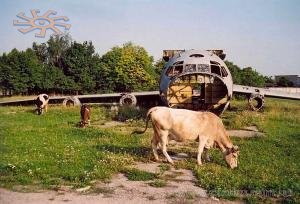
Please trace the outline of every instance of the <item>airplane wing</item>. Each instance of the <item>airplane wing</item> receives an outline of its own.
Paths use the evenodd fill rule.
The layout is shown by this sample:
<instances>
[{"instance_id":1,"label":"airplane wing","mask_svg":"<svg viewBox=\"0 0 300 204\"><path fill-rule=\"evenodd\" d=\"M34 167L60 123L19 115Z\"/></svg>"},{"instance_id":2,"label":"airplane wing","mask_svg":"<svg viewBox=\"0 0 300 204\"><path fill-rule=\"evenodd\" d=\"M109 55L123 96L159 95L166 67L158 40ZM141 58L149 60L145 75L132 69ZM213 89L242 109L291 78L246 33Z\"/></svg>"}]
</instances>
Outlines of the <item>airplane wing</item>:
<instances>
[{"instance_id":1,"label":"airplane wing","mask_svg":"<svg viewBox=\"0 0 300 204\"><path fill-rule=\"evenodd\" d=\"M97 94L78 95L70 96L50 96L49 101L49 103L57 104L60 103L66 104L68 100L69 100L74 103L78 99L80 102L85 103L93 103L105 105L106 104L112 105L116 105L119 104L119 101L122 96L134 95L139 102L140 100L138 99L145 98L145 100L149 100L159 98L159 91L146 91L145 92L141 92L119 93ZM0 106L11 105L33 105L36 98L36 96L31 96L33 97L26 97L17 99L11 98L13 99L4 100L0 101Z\"/></svg>"},{"instance_id":2,"label":"airplane wing","mask_svg":"<svg viewBox=\"0 0 300 204\"><path fill-rule=\"evenodd\" d=\"M300 98L300 92L298 93L288 93L283 91L275 90L271 89L273 88L262 88L247 86L242 85L238 85L234 84L233 87L233 91L234 93L249 94L259 94L268 97L281 98L290 99L294 99L299 100Z\"/></svg>"},{"instance_id":3,"label":"airplane wing","mask_svg":"<svg viewBox=\"0 0 300 204\"><path fill-rule=\"evenodd\" d=\"M123 96L123 103L125 98L133 99L131 96L134 96L136 101L141 105L146 104L158 105L160 100L159 91L146 91L144 92L119 93L97 94L80 95L72 96L50 96L49 103L57 104L61 103L64 105L68 105L68 102L71 102L71 105L78 105L81 103L90 103L102 105L119 105ZM264 105L264 97L269 97L289 99L300 100L300 93L289 93L281 91L273 90L270 88L262 88L233 84L233 93L243 94L248 96L249 102L250 107L254 110L260 110ZM0 98L0 106L7 105L33 105L35 100L36 96L35 96L25 98L21 99L14 99L3 101L2 102ZM257 102L255 105L251 102L255 101Z\"/></svg>"}]
</instances>

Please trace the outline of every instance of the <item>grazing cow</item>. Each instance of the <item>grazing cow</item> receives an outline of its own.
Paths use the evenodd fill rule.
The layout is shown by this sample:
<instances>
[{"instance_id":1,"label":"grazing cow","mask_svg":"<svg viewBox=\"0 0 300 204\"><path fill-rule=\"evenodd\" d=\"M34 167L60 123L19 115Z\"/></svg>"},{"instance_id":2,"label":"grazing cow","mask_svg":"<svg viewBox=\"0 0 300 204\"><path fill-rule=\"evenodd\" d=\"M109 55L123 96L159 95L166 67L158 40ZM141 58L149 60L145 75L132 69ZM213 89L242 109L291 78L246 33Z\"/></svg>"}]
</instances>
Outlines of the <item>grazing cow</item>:
<instances>
[{"instance_id":1,"label":"grazing cow","mask_svg":"<svg viewBox=\"0 0 300 204\"><path fill-rule=\"evenodd\" d=\"M148 110L147 116L146 127L144 131L137 131L133 132L141 134L145 132L148 126L149 119L153 120L152 121L154 131L154 135L151 142L154 156L157 161L159 160L157 151L158 147L161 147L163 153L169 162L173 164L173 161L168 154L166 148L169 138L177 141L194 140L200 141L199 142L197 160L198 165L202 165L201 156L203 151L206 159L209 160L208 157L207 152L209 148L217 146L222 152L225 160L231 169L237 167L238 147L232 144L220 118L214 114L209 112L198 112L182 109L175 109L164 107L155 107Z\"/></svg>"},{"instance_id":2,"label":"grazing cow","mask_svg":"<svg viewBox=\"0 0 300 204\"><path fill-rule=\"evenodd\" d=\"M84 104L84 105L81 106L81 108L80 112L81 116L80 127L82 127L82 128L86 126L86 125L90 125L90 117L91 111L89 106Z\"/></svg>"},{"instance_id":3,"label":"grazing cow","mask_svg":"<svg viewBox=\"0 0 300 204\"><path fill-rule=\"evenodd\" d=\"M44 114L43 113L44 111L47 112L48 104L49 100L49 96L46 94L40 94L35 100L36 110L38 115Z\"/></svg>"}]
</instances>

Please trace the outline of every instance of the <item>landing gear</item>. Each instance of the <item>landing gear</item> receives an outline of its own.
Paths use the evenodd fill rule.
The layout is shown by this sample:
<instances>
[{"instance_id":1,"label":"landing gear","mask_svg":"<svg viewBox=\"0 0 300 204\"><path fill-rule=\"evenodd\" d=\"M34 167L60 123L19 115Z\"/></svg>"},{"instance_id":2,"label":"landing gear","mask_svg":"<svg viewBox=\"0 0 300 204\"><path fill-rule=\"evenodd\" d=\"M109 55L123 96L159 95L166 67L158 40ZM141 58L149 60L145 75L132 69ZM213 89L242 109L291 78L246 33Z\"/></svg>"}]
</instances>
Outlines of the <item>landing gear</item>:
<instances>
[{"instance_id":1,"label":"landing gear","mask_svg":"<svg viewBox=\"0 0 300 204\"><path fill-rule=\"evenodd\" d=\"M248 103L250 108L255 111L258 111L262 109L264 105L264 96L260 94L251 94L248 99Z\"/></svg>"}]
</instances>

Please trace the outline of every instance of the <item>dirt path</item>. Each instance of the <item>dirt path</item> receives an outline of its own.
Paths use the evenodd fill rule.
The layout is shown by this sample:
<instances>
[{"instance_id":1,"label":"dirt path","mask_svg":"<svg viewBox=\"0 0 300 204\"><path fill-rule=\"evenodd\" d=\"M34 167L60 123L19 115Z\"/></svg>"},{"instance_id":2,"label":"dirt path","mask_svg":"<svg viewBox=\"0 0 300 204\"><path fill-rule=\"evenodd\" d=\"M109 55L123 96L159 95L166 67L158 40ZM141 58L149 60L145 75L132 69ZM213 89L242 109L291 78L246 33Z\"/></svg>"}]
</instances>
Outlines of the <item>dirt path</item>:
<instances>
[{"instance_id":1,"label":"dirt path","mask_svg":"<svg viewBox=\"0 0 300 204\"><path fill-rule=\"evenodd\" d=\"M236 130L227 130L228 134L232 137L246 138L257 137L263 137L266 135L262 132L260 132L256 126L251 126L247 127L242 128L244 129Z\"/></svg>"},{"instance_id":2,"label":"dirt path","mask_svg":"<svg viewBox=\"0 0 300 204\"><path fill-rule=\"evenodd\" d=\"M100 182L95 182L93 186L89 186L75 190L65 186L55 191L45 190L47 191L22 192L22 188L17 191L13 191L0 188L0 204L25 204L29 203L33 204L62 203L71 203L80 204L85 203L89 204L108 203L116 204L139 203L242 203L239 201L232 201L220 200L209 196L204 189L195 185L196 179L190 170L182 169L177 170L172 167L161 172L160 163L144 163L140 162L130 167L160 175L164 182L162 186L152 186L153 180L147 181L130 181L125 175L120 173L114 176L108 183ZM263 136L263 133L259 132L256 127L250 127L243 130L230 130L228 131L231 136L242 137L242 138ZM172 159L179 160L188 157L188 154L180 153ZM170 146L180 148L182 144L170 141ZM104 125L108 127L116 125L108 123Z\"/></svg>"},{"instance_id":3,"label":"dirt path","mask_svg":"<svg viewBox=\"0 0 300 204\"><path fill-rule=\"evenodd\" d=\"M240 202L225 201L209 197L205 190L195 185L195 178L191 171L183 169L176 170L172 167L170 169L166 170L162 173L162 176L166 181L162 187L154 187L149 185L152 181L131 181L127 179L124 174L116 174L109 183L98 182L92 187L89 186L81 189L73 190L67 187L63 187L55 191L46 191L23 193L25 192L17 192L4 189L0 189L0 204L25 204L29 203L33 204L44 203L42 204L52 203L64 203L68 202L78 204L86 203L90 204L99 203L126 204L127 203L238 203ZM131 167L146 171L156 173L162 172L158 163L138 163Z\"/></svg>"}]
</instances>

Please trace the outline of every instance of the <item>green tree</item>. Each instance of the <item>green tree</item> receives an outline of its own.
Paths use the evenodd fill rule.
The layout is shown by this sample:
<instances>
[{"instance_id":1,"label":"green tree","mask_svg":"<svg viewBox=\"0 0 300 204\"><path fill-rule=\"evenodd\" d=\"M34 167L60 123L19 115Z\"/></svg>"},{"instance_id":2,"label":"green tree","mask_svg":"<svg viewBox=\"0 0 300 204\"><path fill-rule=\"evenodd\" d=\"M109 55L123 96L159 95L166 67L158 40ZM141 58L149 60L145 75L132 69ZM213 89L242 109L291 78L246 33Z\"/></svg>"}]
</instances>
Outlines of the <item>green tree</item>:
<instances>
[{"instance_id":1,"label":"green tree","mask_svg":"<svg viewBox=\"0 0 300 204\"><path fill-rule=\"evenodd\" d=\"M42 66L43 66L40 62L32 49L28 48L25 52L21 52L21 56L22 55L24 59L23 60L24 65L26 66L28 79L27 86L27 94L34 94L39 93L42 81L43 81L43 70Z\"/></svg>"},{"instance_id":2,"label":"green tree","mask_svg":"<svg viewBox=\"0 0 300 204\"><path fill-rule=\"evenodd\" d=\"M13 82L12 77L13 79L12 71L13 71L11 67L8 64L8 58L5 52L0 58L0 88L6 96L7 95L11 95L13 90Z\"/></svg>"},{"instance_id":3,"label":"green tree","mask_svg":"<svg viewBox=\"0 0 300 204\"><path fill-rule=\"evenodd\" d=\"M157 82L155 79L155 71L153 67L153 58L149 56L144 48L131 43L127 43L120 47L116 47L112 48L109 52L102 56L101 61L103 64L101 71L102 77L101 76L102 83L98 83L102 85L108 84L110 90L115 91L129 91L150 90L156 88Z\"/></svg>"},{"instance_id":4,"label":"green tree","mask_svg":"<svg viewBox=\"0 0 300 204\"><path fill-rule=\"evenodd\" d=\"M6 64L6 69L8 72L9 77L6 79L10 80L7 83L12 85L11 90L12 90L14 94L26 93L28 91L28 87L29 79L30 69L27 65L27 61L26 57L22 51L21 52L16 49L14 49L7 55Z\"/></svg>"},{"instance_id":5,"label":"green tree","mask_svg":"<svg viewBox=\"0 0 300 204\"><path fill-rule=\"evenodd\" d=\"M71 36L68 34L56 34L49 37L51 38L47 41L47 45L48 63L49 65L58 67L62 69L66 68L65 67L63 63L63 59L66 52L70 47L72 42Z\"/></svg>"},{"instance_id":6,"label":"green tree","mask_svg":"<svg viewBox=\"0 0 300 204\"><path fill-rule=\"evenodd\" d=\"M294 83L293 85L293 82L289 81L287 78L282 76L282 77L279 78L277 84L278 86L283 87L293 87Z\"/></svg>"},{"instance_id":7,"label":"green tree","mask_svg":"<svg viewBox=\"0 0 300 204\"><path fill-rule=\"evenodd\" d=\"M37 57L38 57L39 61L45 64L48 63L49 57L47 44L46 43L38 44L35 42L33 42L32 49Z\"/></svg>"},{"instance_id":8,"label":"green tree","mask_svg":"<svg viewBox=\"0 0 300 204\"><path fill-rule=\"evenodd\" d=\"M63 61L65 68L65 75L73 79L74 82L78 85L77 87L81 93L89 93L93 92L96 88L96 77L100 72L100 57L95 53L95 49L91 42L77 43L77 41L73 42L68 50L66 50L65 55Z\"/></svg>"},{"instance_id":9,"label":"green tree","mask_svg":"<svg viewBox=\"0 0 300 204\"><path fill-rule=\"evenodd\" d=\"M157 61L156 62L154 65L154 70L157 77L156 77L159 81L159 78L163 70L165 65L166 65L166 61L161 58L162 59L160 59Z\"/></svg>"},{"instance_id":10,"label":"green tree","mask_svg":"<svg viewBox=\"0 0 300 204\"><path fill-rule=\"evenodd\" d=\"M238 66L229 61L225 61L225 63L229 69L231 73L233 79L233 83L236 84L251 86L261 87L265 86L266 82L270 80L271 79L260 74L255 70L251 67L247 67L242 69Z\"/></svg>"},{"instance_id":11,"label":"green tree","mask_svg":"<svg viewBox=\"0 0 300 204\"><path fill-rule=\"evenodd\" d=\"M231 74L233 79L233 83L235 84L239 84L243 85L242 79L241 74L242 76L241 69L241 68L233 63L234 62L226 61L225 62L225 63L230 71Z\"/></svg>"},{"instance_id":12,"label":"green tree","mask_svg":"<svg viewBox=\"0 0 300 204\"><path fill-rule=\"evenodd\" d=\"M264 80L266 84L266 85L271 86L273 86L275 84L275 80L270 76L264 76Z\"/></svg>"},{"instance_id":13,"label":"green tree","mask_svg":"<svg viewBox=\"0 0 300 204\"><path fill-rule=\"evenodd\" d=\"M241 78L243 85L253 86L260 87L266 86L265 85L265 81L264 76L263 76L256 71L252 68L251 67L247 67L243 69L242 70L241 74Z\"/></svg>"},{"instance_id":14,"label":"green tree","mask_svg":"<svg viewBox=\"0 0 300 204\"><path fill-rule=\"evenodd\" d=\"M117 47L113 47L112 49L101 57L101 68L100 72L96 75L97 84L97 88L98 90L102 90L102 92L108 92L117 91L118 89L118 78L117 80L118 75L115 69L117 66L122 54L121 49L122 48Z\"/></svg>"}]
</instances>

